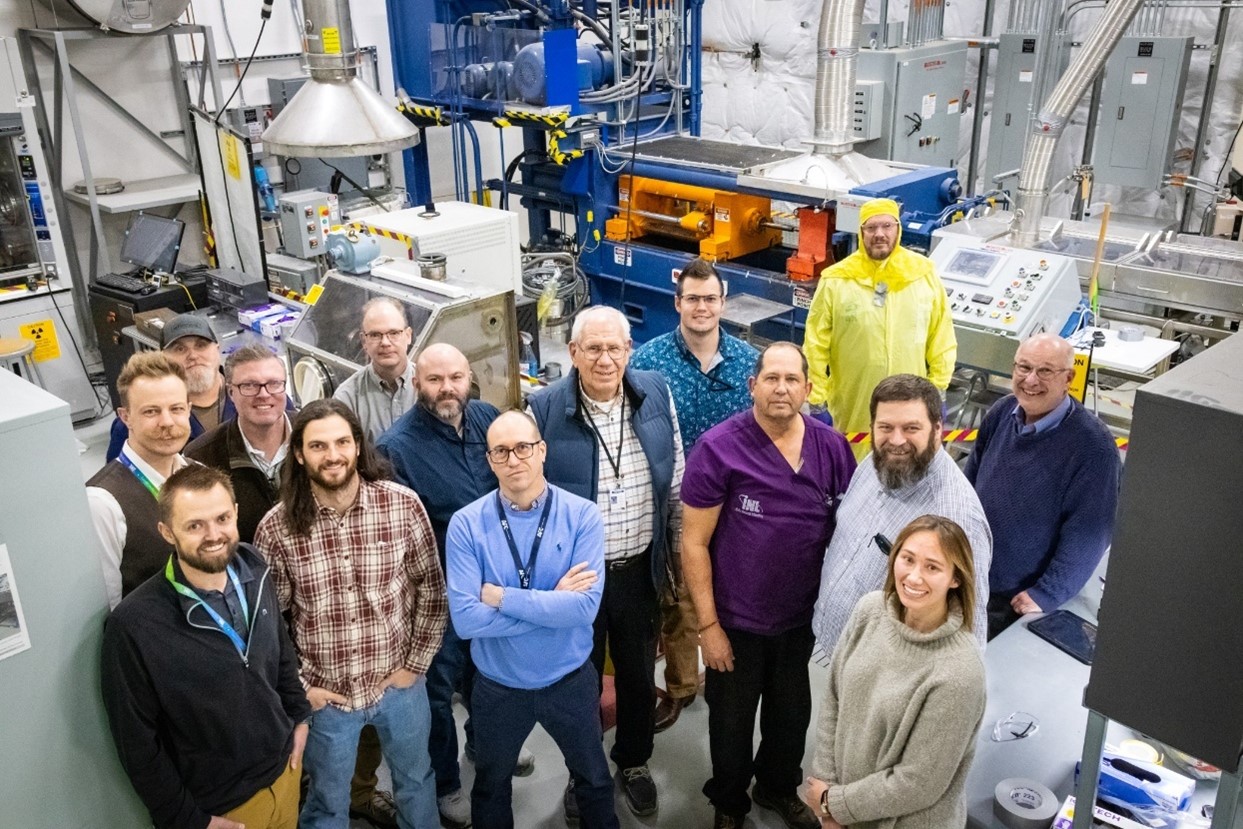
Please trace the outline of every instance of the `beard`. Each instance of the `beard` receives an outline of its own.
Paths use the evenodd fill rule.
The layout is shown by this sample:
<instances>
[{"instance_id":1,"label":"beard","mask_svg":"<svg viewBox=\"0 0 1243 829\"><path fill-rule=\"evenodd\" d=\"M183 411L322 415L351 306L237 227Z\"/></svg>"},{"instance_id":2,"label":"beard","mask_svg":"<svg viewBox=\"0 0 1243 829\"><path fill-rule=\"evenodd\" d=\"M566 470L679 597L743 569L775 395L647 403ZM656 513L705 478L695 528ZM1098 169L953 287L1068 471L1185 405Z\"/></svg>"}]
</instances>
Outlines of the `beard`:
<instances>
[{"instance_id":1,"label":"beard","mask_svg":"<svg viewBox=\"0 0 1243 829\"><path fill-rule=\"evenodd\" d=\"M193 550L184 550L178 543L177 548L178 558L183 564L201 572L212 574L217 574L225 571L228 566L236 559L238 542L234 540L229 542L226 547L227 555L201 553L201 547Z\"/></svg>"},{"instance_id":2,"label":"beard","mask_svg":"<svg viewBox=\"0 0 1243 829\"><path fill-rule=\"evenodd\" d=\"M197 366L186 370L186 383L189 394L193 396L205 393L211 389L216 381L218 371L209 366Z\"/></svg>"},{"instance_id":3,"label":"beard","mask_svg":"<svg viewBox=\"0 0 1243 829\"><path fill-rule=\"evenodd\" d=\"M938 449L937 437L933 435L924 451L916 451L909 443L900 450L884 446L877 447L871 456L879 479L885 490L897 490L906 488L920 481L925 477Z\"/></svg>"},{"instance_id":4,"label":"beard","mask_svg":"<svg viewBox=\"0 0 1243 829\"><path fill-rule=\"evenodd\" d=\"M467 400L466 395L459 395L449 390L443 391L435 397L418 389L418 403L444 423L453 421L463 413Z\"/></svg>"},{"instance_id":5,"label":"beard","mask_svg":"<svg viewBox=\"0 0 1243 829\"><path fill-rule=\"evenodd\" d=\"M330 480L325 473L322 465L312 468L308 464L305 468L308 478L315 484L326 491L333 492L347 488L357 478L357 460L350 460L345 465L345 474L338 480ZM333 472L337 471L340 467L334 467Z\"/></svg>"}]
</instances>

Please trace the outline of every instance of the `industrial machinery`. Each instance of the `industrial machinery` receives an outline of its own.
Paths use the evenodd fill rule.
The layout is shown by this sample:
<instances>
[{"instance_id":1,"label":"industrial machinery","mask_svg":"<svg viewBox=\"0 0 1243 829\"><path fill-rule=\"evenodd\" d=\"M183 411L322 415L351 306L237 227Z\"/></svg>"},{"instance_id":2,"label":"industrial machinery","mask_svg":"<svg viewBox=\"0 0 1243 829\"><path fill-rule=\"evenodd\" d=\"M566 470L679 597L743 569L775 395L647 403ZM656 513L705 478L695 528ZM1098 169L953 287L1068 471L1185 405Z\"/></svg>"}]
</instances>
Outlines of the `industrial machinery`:
<instances>
[{"instance_id":1,"label":"industrial machinery","mask_svg":"<svg viewBox=\"0 0 1243 829\"><path fill-rule=\"evenodd\" d=\"M98 413L98 402L88 378L82 349L86 346L75 314L75 301L69 277L68 256L50 186L49 171L39 145L30 112L28 108L20 114L0 114L0 337L22 337L36 342L33 356L46 389L69 403L74 420L88 419Z\"/></svg>"},{"instance_id":2,"label":"industrial machinery","mask_svg":"<svg viewBox=\"0 0 1243 829\"><path fill-rule=\"evenodd\" d=\"M449 343L462 350L471 364L478 397L503 409L515 405L519 401L518 338L513 291L424 280L414 263L397 260L375 267L369 276L352 276L330 270L322 282L322 293L286 338L285 347L292 369L293 391L299 405L331 395L342 382L367 363L359 332L363 305L373 297L388 296L402 303L412 331L414 353L431 343Z\"/></svg>"},{"instance_id":3,"label":"industrial machinery","mask_svg":"<svg viewBox=\"0 0 1243 829\"><path fill-rule=\"evenodd\" d=\"M126 0L122 3L115 0L40 0L41 4L52 10L56 15L65 17L58 25L66 25L80 19L105 29L130 34L147 34L161 30L175 23L185 12L190 0Z\"/></svg>"}]
</instances>

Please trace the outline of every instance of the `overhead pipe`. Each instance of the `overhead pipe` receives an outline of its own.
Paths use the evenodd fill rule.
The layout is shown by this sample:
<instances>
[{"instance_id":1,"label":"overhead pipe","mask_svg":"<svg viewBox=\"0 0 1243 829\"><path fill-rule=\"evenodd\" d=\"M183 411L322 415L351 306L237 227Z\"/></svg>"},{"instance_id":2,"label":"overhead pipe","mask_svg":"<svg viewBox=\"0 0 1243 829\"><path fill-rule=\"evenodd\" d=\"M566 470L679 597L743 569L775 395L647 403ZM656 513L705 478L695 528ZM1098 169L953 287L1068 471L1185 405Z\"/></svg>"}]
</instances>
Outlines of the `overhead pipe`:
<instances>
[{"instance_id":1,"label":"overhead pipe","mask_svg":"<svg viewBox=\"0 0 1243 829\"><path fill-rule=\"evenodd\" d=\"M1032 246L1039 240L1040 224L1046 211L1050 190L1053 155L1072 113L1088 87L1102 70L1107 59L1144 0L1113 0L1106 7L1095 28L1085 40L1083 49L1061 78L1036 117L1032 119L1031 130L1025 146L1016 202L1015 217L1011 227L1011 241L1017 246Z\"/></svg>"},{"instance_id":2,"label":"overhead pipe","mask_svg":"<svg viewBox=\"0 0 1243 829\"><path fill-rule=\"evenodd\" d=\"M860 33L865 0L825 0L818 33L817 64L814 112L814 132L811 141L814 154L839 157L852 151L854 144L853 115Z\"/></svg>"}]
</instances>

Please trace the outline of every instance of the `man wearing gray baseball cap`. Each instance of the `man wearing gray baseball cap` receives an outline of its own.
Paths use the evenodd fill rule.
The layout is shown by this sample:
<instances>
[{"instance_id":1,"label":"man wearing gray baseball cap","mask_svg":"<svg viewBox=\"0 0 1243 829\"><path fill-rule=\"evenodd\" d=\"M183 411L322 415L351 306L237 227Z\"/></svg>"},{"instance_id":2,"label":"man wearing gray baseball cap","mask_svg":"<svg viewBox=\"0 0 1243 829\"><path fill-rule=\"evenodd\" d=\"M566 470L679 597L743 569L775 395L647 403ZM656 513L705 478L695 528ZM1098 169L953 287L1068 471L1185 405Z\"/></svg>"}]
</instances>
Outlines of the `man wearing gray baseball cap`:
<instances>
[{"instance_id":1,"label":"man wearing gray baseball cap","mask_svg":"<svg viewBox=\"0 0 1243 829\"><path fill-rule=\"evenodd\" d=\"M185 371L191 406L190 429L190 441L219 424L235 417L236 412L230 397L226 394L221 369L221 353L216 335L206 317L194 314L182 314L165 323L161 338L163 352L169 360L181 366ZM110 441L106 456L109 461L115 459L128 436L128 428L118 417L111 426Z\"/></svg>"}]
</instances>

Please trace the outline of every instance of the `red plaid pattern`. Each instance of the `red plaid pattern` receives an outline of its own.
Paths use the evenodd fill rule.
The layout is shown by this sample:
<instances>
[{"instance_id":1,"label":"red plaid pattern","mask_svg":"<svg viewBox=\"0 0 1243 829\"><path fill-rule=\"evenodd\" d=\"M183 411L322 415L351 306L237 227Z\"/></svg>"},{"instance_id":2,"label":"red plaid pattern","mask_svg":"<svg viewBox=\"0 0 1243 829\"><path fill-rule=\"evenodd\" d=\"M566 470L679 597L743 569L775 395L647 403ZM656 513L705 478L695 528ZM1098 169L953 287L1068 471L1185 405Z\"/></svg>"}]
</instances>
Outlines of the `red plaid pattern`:
<instances>
[{"instance_id":1,"label":"red plaid pattern","mask_svg":"<svg viewBox=\"0 0 1243 829\"><path fill-rule=\"evenodd\" d=\"M361 482L357 502L342 515L322 506L308 536L293 536L280 506L270 511L258 527L254 544L266 555L281 608L290 614L292 636L300 656L303 682L347 696L353 710L379 702L378 684L401 667L425 674L441 642L448 615L446 588L432 529L423 505L414 492L393 482Z\"/></svg>"}]
</instances>

